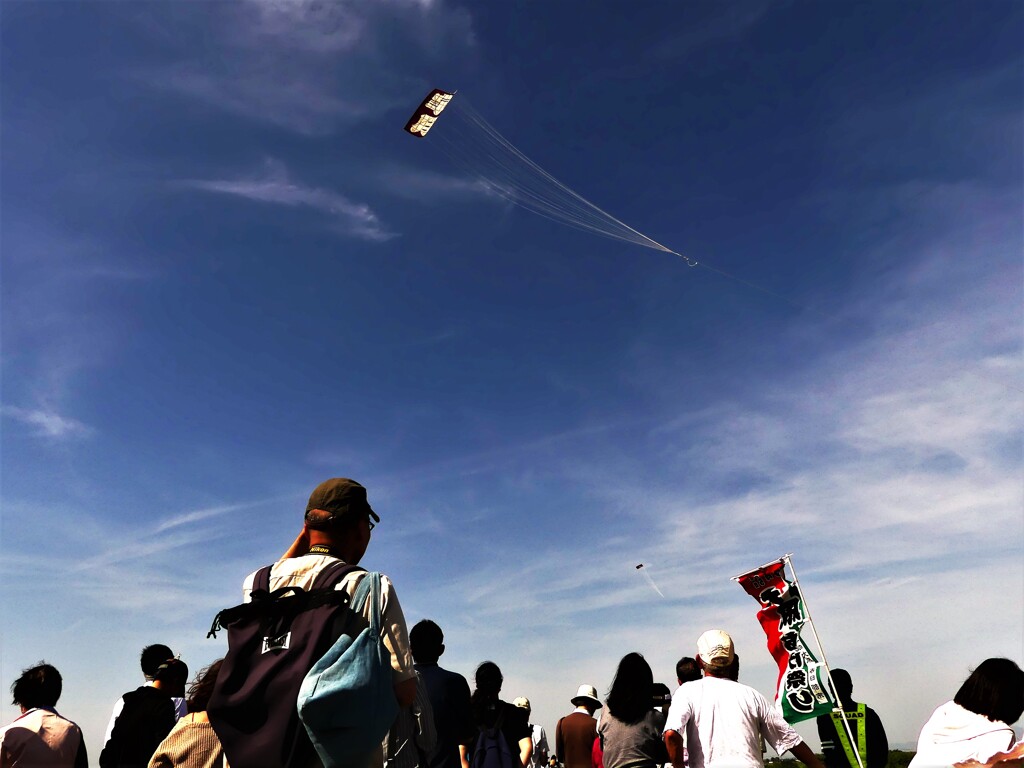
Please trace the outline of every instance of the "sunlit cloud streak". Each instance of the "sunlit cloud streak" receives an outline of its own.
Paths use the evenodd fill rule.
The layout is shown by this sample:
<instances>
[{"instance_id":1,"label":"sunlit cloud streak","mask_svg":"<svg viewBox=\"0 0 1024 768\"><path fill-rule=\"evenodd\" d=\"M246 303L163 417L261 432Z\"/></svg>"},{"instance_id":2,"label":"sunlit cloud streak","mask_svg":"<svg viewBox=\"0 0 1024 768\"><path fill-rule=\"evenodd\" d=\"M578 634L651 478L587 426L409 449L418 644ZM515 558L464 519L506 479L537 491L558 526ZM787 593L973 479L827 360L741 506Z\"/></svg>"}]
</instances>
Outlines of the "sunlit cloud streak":
<instances>
[{"instance_id":1,"label":"sunlit cloud streak","mask_svg":"<svg viewBox=\"0 0 1024 768\"><path fill-rule=\"evenodd\" d=\"M149 70L137 74L136 78L154 88L168 91L202 102L215 109L233 113L248 119L270 124L304 135L322 135L330 133L341 123L360 119L368 113L366 104L356 99L347 100L326 85L310 79L304 69L255 61L240 68L221 64L221 72L189 63Z\"/></svg>"},{"instance_id":2,"label":"sunlit cloud streak","mask_svg":"<svg viewBox=\"0 0 1024 768\"><path fill-rule=\"evenodd\" d=\"M238 197L253 201L292 208L308 208L326 215L339 224L342 231L358 238L376 242L386 241L398 236L384 228L377 215L368 205L354 202L342 195L327 189L305 186L292 182L285 167L279 163L270 161L263 174L255 177L236 179L193 179L179 182L184 186L208 192Z\"/></svg>"},{"instance_id":3,"label":"sunlit cloud streak","mask_svg":"<svg viewBox=\"0 0 1024 768\"><path fill-rule=\"evenodd\" d=\"M478 198L498 201L506 198L494 190L494 185L484 180L433 172L412 168L399 168L395 167L381 175L382 184L396 197L411 199L430 204L458 199L468 200Z\"/></svg>"},{"instance_id":4,"label":"sunlit cloud streak","mask_svg":"<svg viewBox=\"0 0 1024 768\"><path fill-rule=\"evenodd\" d=\"M0 414L15 421L31 427L35 435L39 437L56 440L85 437L91 433L92 429L78 420L62 415L52 410L39 408L35 409L28 409L15 406L4 405L0 410Z\"/></svg>"}]
</instances>

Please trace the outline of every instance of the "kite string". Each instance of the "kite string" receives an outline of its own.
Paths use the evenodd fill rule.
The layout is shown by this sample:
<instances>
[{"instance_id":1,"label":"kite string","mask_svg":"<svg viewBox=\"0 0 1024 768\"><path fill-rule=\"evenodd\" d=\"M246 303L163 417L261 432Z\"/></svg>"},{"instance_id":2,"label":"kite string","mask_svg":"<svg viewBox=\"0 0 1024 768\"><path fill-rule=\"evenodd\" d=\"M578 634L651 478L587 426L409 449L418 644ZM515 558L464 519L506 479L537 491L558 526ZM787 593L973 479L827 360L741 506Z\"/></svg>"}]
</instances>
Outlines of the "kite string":
<instances>
[{"instance_id":1,"label":"kite string","mask_svg":"<svg viewBox=\"0 0 1024 768\"><path fill-rule=\"evenodd\" d=\"M487 154L483 160L495 164L490 174L481 171L479 166L467 160L467 144L463 142L454 142L447 138L438 137L441 151L474 176L490 191L541 216L573 227L650 247L646 239L640 239L632 233L626 234L618 229L608 227L603 218L555 195L536 183L536 179L515 175L517 169L511 167L498 156ZM496 180L493 176L496 170L500 178Z\"/></svg>"},{"instance_id":2,"label":"kite string","mask_svg":"<svg viewBox=\"0 0 1024 768\"><path fill-rule=\"evenodd\" d=\"M459 103L459 109L466 114L468 118L481 128L503 147L510 151L533 171L557 187L560 191L595 211L602 216L639 237L651 247L665 252L672 253L685 259L685 257L626 224L619 219L580 195L553 176L523 153L502 135L492 126L464 98Z\"/></svg>"},{"instance_id":3,"label":"kite string","mask_svg":"<svg viewBox=\"0 0 1024 768\"><path fill-rule=\"evenodd\" d=\"M509 160L510 149L502 149L503 139L493 128L486 130L477 125L478 130L469 132L457 142L443 139L448 148L447 155L476 176L491 191L517 204L543 216L572 226L650 247L650 239L624 226L608 227L608 220L614 220L591 204L589 209L579 204L580 196L562 192L564 185L551 184L549 175L543 174L520 153L513 152ZM488 174L475 169L470 161L466 160L467 149L480 150L479 139L481 133L490 141L490 147L482 147L483 162L493 175L496 170L501 178L499 184ZM518 168L515 162L519 158Z\"/></svg>"},{"instance_id":4,"label":"kite string","mask_svg":"<svg viewBox=\"0 0 1024 768\"><path fill-rule=\"evenodd\" d=\"M445 130L431 132L431 145L436 146L451 160L470 174L489 192L545 218L571 227L676 255L691 267L699 266L744 286L782 301L803 311L813 311L784 295L678 252L640 232L585 198L561 182L517 148L493 126L469 102L463 93L448 106Z\"/></svg>"},{"instance_id":5,"label":"kite string","mask_svg":"<svg viewBox=\"0 0 1024 768\"><path fill-rule=\"evenodd\" d=\"M454 120L450 117L446 131L431 136L448 157L474 175L490 191L545 217L579 228L667 252L675 252L625 224L565 186L518 150L468 104L461 105L459 110L452 109ZM459 131L460 118L466 122L470 130ZM448 137L449 133L460 133L457 141Z\"/></svg>"},{"instance_id":6,"label":"kite string","mask_svg":"<svg viewBox=\"0 0 1024 768\"><path fill-rule=\"evenodd\" d=\"M753 290L779 300L801 311L828 320L830 315L797 302L785 295L673 250L634 229L586 199L559 181L525 155L494 128L469 103L461 93L448 107L454 120L447 118L444 130L431 132L429 144L436 147L478 181L486 190L542 217L574 228L676 255L692 267L698 266ZM989 376L988 380L1018 392L1024 392L1022 388ZM500 183L481 170L481 166L498 175ZM449 139L448 133L460 134L462 140L458 142ZM469 155L476 151L479 164L475 167Z\"/></svg>"}]
</instances>

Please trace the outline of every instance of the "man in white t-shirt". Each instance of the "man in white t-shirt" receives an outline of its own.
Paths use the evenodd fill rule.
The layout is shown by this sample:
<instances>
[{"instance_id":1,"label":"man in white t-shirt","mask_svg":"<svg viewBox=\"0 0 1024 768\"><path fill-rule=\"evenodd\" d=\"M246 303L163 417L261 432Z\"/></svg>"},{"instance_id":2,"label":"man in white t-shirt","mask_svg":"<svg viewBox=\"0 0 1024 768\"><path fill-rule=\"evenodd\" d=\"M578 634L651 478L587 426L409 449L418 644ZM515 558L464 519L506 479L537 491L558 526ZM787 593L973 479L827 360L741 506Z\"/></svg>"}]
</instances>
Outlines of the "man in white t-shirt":
<instances>
[{"instance_id":1,"label":"man in white t-shirt","mask_svg":"<svg viewBox=\"0 0 1024 768\"><path fill-rule=\"evenodd\" d=\"M674 768L763 768L760 737L772 744L780 754L789 751L799 760L811 768L825 768L812 751L765 697L752 688L728 678L735 656L732 638L722 630L711 630L701 635L697 643L697 662L705 674L701 680L683 683L674 694L664 729L664 739ZM686 738L686 749L684 753L682 733Z\"/></svg>"}]
</instances>

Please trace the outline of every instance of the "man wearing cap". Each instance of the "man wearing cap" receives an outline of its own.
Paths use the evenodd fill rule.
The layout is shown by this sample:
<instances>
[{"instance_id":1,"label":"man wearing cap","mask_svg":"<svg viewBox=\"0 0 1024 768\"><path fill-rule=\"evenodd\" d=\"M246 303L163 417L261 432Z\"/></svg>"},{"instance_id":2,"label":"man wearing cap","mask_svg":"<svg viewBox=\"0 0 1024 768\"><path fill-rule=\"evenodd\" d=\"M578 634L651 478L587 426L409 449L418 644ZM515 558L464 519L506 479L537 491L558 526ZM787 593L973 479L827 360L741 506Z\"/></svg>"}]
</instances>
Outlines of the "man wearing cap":
<instances>
[{"instance_id":1,"label":"man wearing cap","mask_svg":"<svg viewBox=\"0 0 1024 768\"><path fill-rule=\"evenodd\" d=\"M545 730L542 725L529 723L533 748L530 759L525 768L547 768L549 748ZM525 710L528 720L532 710L529 700L525 697L519 697L513 700L513 705Z\"/></svg>"},{"instance_id":2,"label":"man wearing cap","mask_svg":"<svg viewBox=\"0 0 1024 768\"><path fill-rule=\"evenodd\" d=\"M556 753L558 760L568 768L591 768L593 744L597 734L596 721L593 716L594 712L603 706L593 686L584 684L579 686L577 694L571 699L571 703L576 707L575 711L559 720L556 725Z\"/></svg>"},{"instance_id":3,"label":"man wearing cap","mask_svg":"<svg viewBox=\"0 0 1024 768\"><path fill-rule=\"evenodd\" d=\"M722 630L708 630L697 641L697 662L705 674L701 680L683 683L674 694L665 725L664 739L674 768L764 768L759 737L763 736L781 754L788 750L799 760L812 768L825 768L791 726L785 721L768 700L755 690L729 678L735 656L732 638Z\"/></svg>"},{"instance_id":4,"label":"man wearing cap","mask_svg":"<svg viewBox=\"0 0 1024 768\"><path fill-rule=\"evenodd\" d=\"M319 573L337 560L354 565L359 563L367 550L372 530L380 518L367 501L366 489L356 481L346 478L332 478L322 483L313 491L307 504L302 531L279 561L272 566L269 582L269 591L290 587L311 588ZM400 708L409 707L416 697L417 683L404 616L390 578L381 574L381 638L391 657L394 691ZM357 570L347 574L335 587L352 595L367 571ZM245 579L243 586L243 600L248 603L256 571ZM373 608L367 600L364 610L368 621ZM374 764L381 765L382 757L378 753Z\"/></svg>"}]
</instances>

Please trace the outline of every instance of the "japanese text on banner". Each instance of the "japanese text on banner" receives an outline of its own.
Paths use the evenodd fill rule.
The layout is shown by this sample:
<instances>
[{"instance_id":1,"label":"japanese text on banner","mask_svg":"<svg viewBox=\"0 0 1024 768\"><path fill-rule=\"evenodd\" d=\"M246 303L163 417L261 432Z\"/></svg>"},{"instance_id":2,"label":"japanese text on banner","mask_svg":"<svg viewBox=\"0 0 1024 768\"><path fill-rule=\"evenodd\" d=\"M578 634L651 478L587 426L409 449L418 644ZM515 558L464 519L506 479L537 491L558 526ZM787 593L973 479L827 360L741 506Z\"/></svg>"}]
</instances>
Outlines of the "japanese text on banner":
<instances>
[{"instance_id":1,"label":"japanese text on banner","mask_svg":"<svg viewBox=\"0 0 1024 768\"><path fill-rule=\"evenodd\" d=\"M786 579L784 562L780 561L745 574L737 579L744 590L758 601L761 607L757 615L767 638L767 646L779 668L775 703L788 723L795 723L829 713L834 705L827 691L825 669L810 650L801 635L807 616L798 588Z\"/></svg>"}]
</instances>

